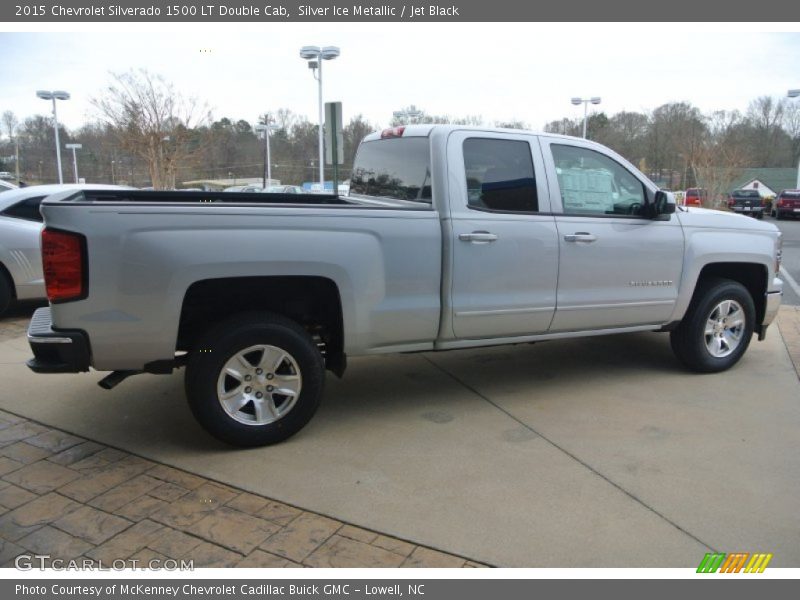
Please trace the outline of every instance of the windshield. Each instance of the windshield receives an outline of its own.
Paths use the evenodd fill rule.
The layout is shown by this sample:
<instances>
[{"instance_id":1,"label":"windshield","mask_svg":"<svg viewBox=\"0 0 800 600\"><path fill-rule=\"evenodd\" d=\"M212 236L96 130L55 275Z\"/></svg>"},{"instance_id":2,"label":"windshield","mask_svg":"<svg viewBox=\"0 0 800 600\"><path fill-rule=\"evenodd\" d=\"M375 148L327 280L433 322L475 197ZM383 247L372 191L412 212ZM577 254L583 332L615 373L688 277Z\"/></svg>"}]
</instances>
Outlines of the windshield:
<instances>
[{"instance_id":1,"label":"windshield","mask_svg":"<svg viewBox=\"0 0 800 600\"><path fill-rule=\"evenodd\" d=\"M432 200L431 189L429 139L425 137L408 137L376 140L362 143L355 160L350 183L350 194L414 201L430 204Z\"/></svg>"}]
</instances>

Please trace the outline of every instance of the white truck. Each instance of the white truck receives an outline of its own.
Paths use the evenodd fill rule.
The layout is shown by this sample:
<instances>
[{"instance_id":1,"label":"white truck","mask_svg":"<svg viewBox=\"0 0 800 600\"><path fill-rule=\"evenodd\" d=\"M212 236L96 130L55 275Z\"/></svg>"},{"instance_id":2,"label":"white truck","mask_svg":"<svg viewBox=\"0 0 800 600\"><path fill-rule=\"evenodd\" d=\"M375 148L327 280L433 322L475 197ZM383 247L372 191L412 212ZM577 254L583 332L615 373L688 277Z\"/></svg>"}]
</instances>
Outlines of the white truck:
<instances>
[{"instance_id":1,"label":"white truck","mask_svg":"<svg viewBox=\"0 0 800 600\"><path fill-rule=\"evenodd\" d=\"M762 340L779 307L783 284L778 277L781 235L775 226L730 213L682 207L615 152L587 140L512 130L420 125L388 129L366 137L357 152L348 196L86 190L61 194L44 200L43 264L50 307L36 311L28 332L34 357L27 364L36 372L112 371L100 384L109 388L134 373L166 373L186 365L186 391L193 414L210 433L231 444L249 446L279 442L301 429L313 415L322 397L326 368L341 377L348 357L381 353L430 351L640 331L668 331L677 359L693 371L720 372L740 360L754 333Z\"/></svg>"}]
</instances>

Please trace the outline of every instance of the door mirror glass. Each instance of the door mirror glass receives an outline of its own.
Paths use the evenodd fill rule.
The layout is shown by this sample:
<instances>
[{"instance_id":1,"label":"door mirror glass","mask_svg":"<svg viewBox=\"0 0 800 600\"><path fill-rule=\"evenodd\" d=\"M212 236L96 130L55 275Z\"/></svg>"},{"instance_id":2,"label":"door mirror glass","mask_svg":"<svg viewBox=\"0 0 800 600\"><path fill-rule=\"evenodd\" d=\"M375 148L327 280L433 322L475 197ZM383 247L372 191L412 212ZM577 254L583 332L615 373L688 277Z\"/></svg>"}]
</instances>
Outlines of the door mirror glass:
<instances>
[{"instance_id":1,"label":"door mirror glass","mask_svg":"<svg viewBox=\"0 0 800 600\"><path fill-rule=\"evenodd\" d=\"M661 215L668 217L676 211L676 201L673 193L659 190L655 194L653 216L656 218L663 216Z\"/></svg>"}]
</instances>

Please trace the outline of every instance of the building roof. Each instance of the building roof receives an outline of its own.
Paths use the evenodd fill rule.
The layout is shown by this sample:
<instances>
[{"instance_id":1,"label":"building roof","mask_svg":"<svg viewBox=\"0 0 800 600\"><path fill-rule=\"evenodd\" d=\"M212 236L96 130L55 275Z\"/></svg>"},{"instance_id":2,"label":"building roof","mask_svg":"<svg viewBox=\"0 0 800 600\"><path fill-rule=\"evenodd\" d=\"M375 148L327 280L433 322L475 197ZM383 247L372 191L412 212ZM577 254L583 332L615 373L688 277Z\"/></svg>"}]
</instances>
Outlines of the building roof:
<instances>
[{"instance_id":1,"label":"building roof","mask_svg":"<svg viewBox=\"0 0 800 600\"><path fill-rule=\"evenodd\" d=\"M767 186L777 194L786 189L795 189L797 186L798 169L794 167L788 168L749 168L743 169L740 175L735 179L731 189L738 189L753 181L757 180Z\"/></svg>"}]
</instances>

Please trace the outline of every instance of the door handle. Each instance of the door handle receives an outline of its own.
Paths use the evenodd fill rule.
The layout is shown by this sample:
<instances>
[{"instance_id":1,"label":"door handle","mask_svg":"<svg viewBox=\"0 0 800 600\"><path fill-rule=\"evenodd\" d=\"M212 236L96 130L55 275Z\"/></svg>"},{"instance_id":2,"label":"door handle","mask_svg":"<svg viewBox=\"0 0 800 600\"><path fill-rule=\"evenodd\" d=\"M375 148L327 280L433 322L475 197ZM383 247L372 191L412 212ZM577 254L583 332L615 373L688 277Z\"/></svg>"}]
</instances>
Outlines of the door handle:
<instances>
[{"instance_id":1,"label":"door handle","mask_svg":"<svg viewBox=\"0 0 800 600\"><path fill-rule=\"evenodd\" d=\"M596 236L590 233L586 232L577 232L573 234L568 234L564 235L564 240L568 242L580 242L591 243L597 240Z\"/></svg>"},{"instance_id":2,"label":"door handle","mask_svg":"<svg viewBox=\"0 0 800 600\"><path fill-rule=\"evenodd\" d=\"M469 233L462 233L458 235L459 241L471 242L481 244L491 243L498 239L498 235L485 231L476 231Z\"/></svg>"}]
</instances>

